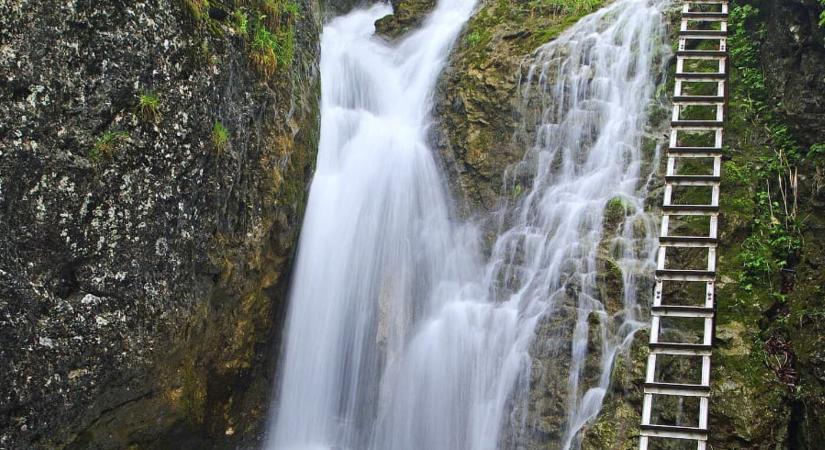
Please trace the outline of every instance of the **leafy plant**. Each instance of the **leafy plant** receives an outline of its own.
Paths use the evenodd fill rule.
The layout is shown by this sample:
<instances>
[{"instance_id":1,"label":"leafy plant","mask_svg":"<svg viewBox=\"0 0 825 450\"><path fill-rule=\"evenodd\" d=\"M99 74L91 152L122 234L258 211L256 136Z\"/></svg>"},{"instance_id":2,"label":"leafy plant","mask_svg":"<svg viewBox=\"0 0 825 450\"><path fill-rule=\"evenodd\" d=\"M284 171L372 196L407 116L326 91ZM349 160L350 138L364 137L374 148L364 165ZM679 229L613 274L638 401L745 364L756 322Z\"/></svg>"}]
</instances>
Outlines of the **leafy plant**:
<instances>
[{"instance_id":1,"label":"leafy plant","mask_svg":"<svg viewBox=\"0 0 825 450\"><path fill-rule=\"evenodd\" d=\"M260 21L256 27L251 46L252 51L250 57L253 64L264 76L268 77L272 75L277 67L278 59L276 53L277 43L273 35Z\"/></svg>"},{"instance_id":2,"label":"leafy plant","mask_svg":"<svg viewBox=\"0 0 825 450\"><path fill-rule=\"evenodd\" d=\"M237 34L244 35L248 34L248 18L245 12L239 9L234 11L232 16L233 20L234 28Z\"/></svg>"},{"instance_id":3,"label":"leafy plant","mask_svg":"<svg viewBox=\"0 0 825 450\"><path fill-rule=\"evenodd\" d=\"M299 6L295 0L287 0L284 5L283 10L293 19L297 19L300 13Z\"/></svg>"},{"instance_id":4,"label":"leafy plant","mask_svg":"<svg viewBox=\"0 0 825 450\"><path fill-rule=\"evenodd\" d=\"M730 172L730 181L753 187L751 232L744 242L738 257L741 262L740 286L749 293L757 286L767 287L769 294L776 298L780 295L774 286L778 272L793 265L802 247L802 221L798 213L797 203L799 178L796 171L803 158L802 152L790 130L775 113L774 102L766 88L765 78L759 59L760 46L765 36L765 29L759 28L753 31L760 11L752 6L744 5L731 8L730 21L733 31L728 45L734 70L731 85L734 89L735 109L742 111L741 119L745 119L740 126L750 135L759 137L759 144L772 150L757 159L755 167ZM737 167L732 164L726 164L726 168Z\"/></svg>"},{"instance_id":5,"label":"leafy plant","mask_svg":"<svg viewBox=\"0 0 825 450\"><path fill-rule=\"evenodd\" d=\"M819 26L825 28L825 10L824 10L820 13L819 22ZM820 0L820 3L823 8L825 8L825 0Z\"/></svg>"},{"instance_id":6,"label":"leafy plant","mask_svg":"<svg viewBox=\"0 0 825 450\"><path fill-rule=\"evenodd\" d=\"M255 30L251 46L252 51L250 57L253 64L265 77L272 76L277 67L289 67L294 59L295 47L295 28L294 24L290 23L285 27L274 32L270 31L263 21L264 17L262 15L256 23Z\"/></svg>"},{"instance_id":7,"label":"leafy plant","mask_svg":"<svg viewBox=\"0 0 825 450\"><path fill-rule=\"evenodd\" d=\"M225 127L220 121L216 121L213 127L211 136L214 148L219 153L223 153L227 146L229 138L229 132Z\"/></svg>"},{"instance_id":8,"label":"leafy plant","mask_svg":"<svg viewBox=\"0 0 825 450\"><path fill-rule=\"evenodd\" d=\"M482 35L480 31L476 30L473 31L466 36L465 41L469 46L473 46L477 45L481 42L482 38Z\"/></svg>"},{"instance_id":9,"label":"leafy plant","mask_svg":"<svg viewBox=\"0 0 825 450\"><path fill-rule=\"evenodd\" d=\"M87 156L92 162L96 163L105 158L107 159L112 157L113 155L130 137L129 133L122 131L108 131L98 138L98 139L89 151Z\"/></svg>"},{"instance_id":10,"label":"leafy plant","mask_svg":"<svg viewBox=\"0 0 825 450\"><path fill-rule=\"evenodd\" d=\"M160 116L160 112L159 110L161 102L157 94L150 92L143 92L138 97L138 114L145 122L156 122Z\"/></svg>"},{"instance_id":11,"label":"leafy plant","mask_svg":"<svg viewBox=\"0 0 825 450\"><path fill-rule=\"evenodd\" d=\"M570 14L574 14L576 15L589 13L595 10L602 4L602 0L541 0L541 7L549 8L552 13Z\"/></svg>"}]
</instances>

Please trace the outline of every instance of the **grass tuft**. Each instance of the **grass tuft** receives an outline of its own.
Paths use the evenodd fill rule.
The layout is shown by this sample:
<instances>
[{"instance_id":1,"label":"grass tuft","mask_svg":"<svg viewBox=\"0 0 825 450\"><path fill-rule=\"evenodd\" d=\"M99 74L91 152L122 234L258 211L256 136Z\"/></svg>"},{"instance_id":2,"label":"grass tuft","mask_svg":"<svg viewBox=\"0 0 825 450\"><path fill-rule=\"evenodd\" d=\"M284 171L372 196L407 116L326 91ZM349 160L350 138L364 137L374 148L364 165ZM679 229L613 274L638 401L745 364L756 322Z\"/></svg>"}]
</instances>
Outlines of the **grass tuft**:
<instances>
[{"instance_id":1,"label":"grass tuft","mask_svg":"<svg viewBox=\"0 0 825 450\"><path fill-rule=\"evenodd\" d=\"M256 23L254 34L251 45L251 53L250 58L254 66L266 77L272 76L278 67L282 67L286 68L290 67L294 58L295 48L295 27L291 23L286 27L273 32L269 30L263 21L264 17L262 15Z\"/></svg>"},{"instance_id":2,"label":"grass tuft","mask_svg":"<svg viewBox=\"0 0 825 450\"><path fill-rule=\"evenodd\" d=\"M124 131L110 131L105 133L96 141L94 145L89 151L87 156L90 161L96 163L102 160L111 158L114 154L130 137L129 133Z\"/></svg>"},{"instance_id":3,"label":"grass tuft","mask_svg":"<svg viewBox=\"0 0 825 450\"><path fill-rule=\"evenodd\" d=\"M244 36L248 34L248 17L246 13L239 9L234 11L232 18L233 18L233 27L236 33L240 35Z\"/></svg>"},{"instance_id":4,"label":"grass tuft","mask_svg":"<svg viewBox=\"0 0 825 450\"><path fill-rule=\"evenodd\" d=\"M221 154L225 151L228 143L229 137L229 132L226 128L220 121L216 121L213 127L211 136L212 138L213 145L216 151Z\"/></svg>"},{"instance_id":5,"label":"grass tuft","mask_svg":"<svg viewBox=\"0 0 825 450\"><path fill-rule=\"evenodd\" d=\"M160 117L160 106L161 102L159 97L157 94L150 92L143 92L138 97L138 114L142 120L153 123L158 121Z\"/></svg>"}]
</instances>

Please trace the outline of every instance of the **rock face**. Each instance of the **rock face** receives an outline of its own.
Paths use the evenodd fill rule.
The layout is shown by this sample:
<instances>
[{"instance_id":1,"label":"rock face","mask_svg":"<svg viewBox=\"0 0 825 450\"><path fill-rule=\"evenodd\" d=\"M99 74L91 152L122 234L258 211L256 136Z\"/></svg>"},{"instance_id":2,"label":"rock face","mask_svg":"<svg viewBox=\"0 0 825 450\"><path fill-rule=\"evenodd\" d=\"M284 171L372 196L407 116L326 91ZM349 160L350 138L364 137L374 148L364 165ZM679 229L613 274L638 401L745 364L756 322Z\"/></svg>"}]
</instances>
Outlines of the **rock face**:
<instances>
[{"instance_id":1,"label":"rock face","mask_svg":"<svg viewBox=\"0 0 825 450\"><path fill-rule=\"evenodd\" d=\"M497 208L502 197L510 196L505 179L518 178L518 174L507 172L524 158L525 151L534 141L536 132L523 124L535 123L543 101L524 101L519 86L520 80L526 73L531 54L540 46L550 41L583 16L599 7L601 2L591 2L588 8L505 2L484 2L462 35L438 87L435 110L438 119L432 130L432 138L440 153L453 190L462 201L463 214L487 216ZM555 301L556 309L543 317L536 330L536 337L531 346L532 366L524 402L518 402L501 442L501 448L561 449L567 428L572 345L577 316L576 303L582 287L571 285ZM629 213L625 204L618 198L606 205L603 239L598 260L598 284L592 292L606 305L608 317L614 317L622 307L622 275L611 255L612 243ZM598 386L601 352L600 318L595 314L588 318L589 329L588 355L579 389L581 393ZM650 298L649 274L639 279L640 299ZM624 381L629 390L637 389L626 374ZM630 416L633 406L624 406L621 413ZM656 136L645 142L655 148ZM625 428L624 434L631 434L636 428Z\"/></svg>"},{"instance_id":2,"label":"rock face","mask_svg":"<svg viewBox=\"0 0 825 450\"><path fill-rule=\"evenodd\" d=\"M402 1L396 0L392 0L393 14L380 19L375 23L376 29L376 33L391 39L395 39L414 29L419 27L429 12L435 7L436 0L408 0Z\"/></svg>"},{"instance_id":3,"label":"rock face","mask_svg":"<svg viewBox=\"0 0 825 450\"><path fill-rule=\"evenodd\" d=\"M318 63L319 7L313 0L244 2L245 7L226 8L200 0L125 2L19 0L0 4L0 380L0 448L219 448L254 442L265 416L290 258L294 251L318 138Z\"/></svg>"},{"instance_id":4,"label":"rock face","mask_svg":"<svg viewBox=\"0 0 825 450\"><path fill-rule=\"evenodd\" d=\"M817 0L777 2L733 0L731 28L744 33L729 40L732 56L730 106L722 205L723 213L719 256L718 311L711 424L714 448L735 449L818 448L825 429L825 358L821 317L825 312L821 299L825 288L823 234L825 227L825 131L823 125L825 34L818 23L823 8ZM578 19L581 13L549 14L534 3L483 2L458 42L438 88L432 137L465 215L493 211L504 186L505 169L521 158L524 148L518 143L520 115L516 102L521 63L528 54ZM639 332L627 355L618 356L602 414L583 431L581 449L617 450L637 448L648 334ZM558 331L567 324L563 308L537 329L537 344L530 349L535 362L526 422L528 446L542 446L558 438L558 411L568 389L557 382L566 362L544 350L571 338ZM609 302L617 286L606 259L597 290ZM677 420L679 405L669 405L657 414L666 420ZM654 213L661 200L661 190L654 185L649 206ZM671 374L683 373L690 369L675 363L664 367ZM788 166L797 177L798 189L789 189ZM608 204L608 229L613 221ZM663 90L672 93L672 81ZM541 364L554 358L556 365Z\"/></svg>"},{"instance_id":5,"label":"rock face","mask_svg":"<svg viewBox=\"0 0 825 450\"><path fill-rule=\"evenodd\" d=\"M731 69L725 163L722 192L721 244L718 255L721 278L717 286L716 349L713 356L711 415L711 446L719 449L818 449L823 438L823 395L825 384L821 316L824 311L821 299L825 281L823 274L823 194L818 181L824 162L815 145L824 142L822 104L825 99L821 69L825 55L825 34L817 23L822 7L815 1L768 2L741 0L731 4ZM614 384L601 416L586 430L582 449L630 449L638 446L633 431L639 422L644 360L633 356L628 366L619 365L614 371ZM786 169L777 172L775 166L793 166L799 178L799 188L785 199L795 197L799 210L786 215L777 179L787 177ZM675 408L664 408L659 417L674 420ZM638 375L621 383L626 366ZM684 373L685 367L666 367L674 373Z\"/></svg>"},{"instance_id":6,"label":"rock face","mask_svg":"<svg viewBox=\"0 0 825 450\"><path fill-rule=\"evenodd\" d=\"M525 58L541 45L551 40L587 13L597 8L603 2L592 2L586 7L551 5L532 3L484 1L468 24L454 50L447 68L437 88L435 112L438 120L432 131L432 139L441 153L455 193L466 200L467 213L493 210L500 196L503 185L503 169L521 160L524 154L525 140L514 139L520 122L518 82L521 77Z\"/></svg>"}]
</instances>

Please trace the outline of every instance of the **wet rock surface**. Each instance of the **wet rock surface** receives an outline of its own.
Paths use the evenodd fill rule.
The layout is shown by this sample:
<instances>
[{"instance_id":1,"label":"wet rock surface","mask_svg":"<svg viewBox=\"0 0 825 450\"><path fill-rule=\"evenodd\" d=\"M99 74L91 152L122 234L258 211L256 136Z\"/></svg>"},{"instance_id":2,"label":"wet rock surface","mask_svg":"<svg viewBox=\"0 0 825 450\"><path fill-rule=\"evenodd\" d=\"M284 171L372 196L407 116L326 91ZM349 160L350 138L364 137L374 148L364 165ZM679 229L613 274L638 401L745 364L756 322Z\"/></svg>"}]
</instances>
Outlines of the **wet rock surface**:
<instances>
[{"instance_id":1,"label":"wet rock surface","mask_svg":"<svg viewBox=\"0 0 825 450\"><path fill-rule=\"evenodd\" d=\"M265 416L277 343L275 336L282 309L289 261L294 250L318 137L318 60L319 8L315 2L299 2L293 60L266 78L250 64L250 38L225 10L189 0L178 2L11 1L0 6L0 380L0 448L213 448L254 441Z\"/></svg>"},{"instance_id":2,"label":"wet rock surface","mask_svg":"<svg viewBox=\"0 0 825 450\"><path fill-rule=\"evenodd\" d=\"M523 110L519 81L529 67L528 56L541 45L552 40L581 17L598 6L600 2L593 2L588 8L582 9L533 3L484 1L466 27L455 47L449 63L437 87L435 99L435 114L438 120L431 130L432 140L440 153L454 193L465 200L465 214L493 211L497 205L498 199L511 193L501 191L505 185L505 169L520 161L524 156L527 146L532 145L533 130L520 130L519 125L523 122L521 114L539 113L532 109Z\"/></svg>"},{"instance_id":3,"label":"wet rock surface","mask_svg":"<svg viewBox=\"0 0 825 450\"><path fill-rule=\"evenodd\" d=\"M375 22L376 33L389 39L395 39L404 35L410 31L418 28L422 23L428 14L436 6L436 0L392 0L393 14L387 16Z\"/></svg>"},{"instance_id":4,"label":"wet rock surface","mask_svg":"<svg viewBox=\"0 0 825 450\"><path fill-rule=\"evenodd\" d=\"M735 174L726 177L723 193L722 244L719 256L721 278L718 287L717 350L714 355L712 418L714 448L814 448L821 439L823 377L820 327L815 318L822 312L821 295L823 290L821 238L816 237L822 230L822 161L811 158L800 164L800 204L806 215L803 247L792 278L798 281L790 292L790 271L762 283L783 286L786 306L769 299L754 309L761 292L746 291L736 278L742 270L742 253L757 211L740 209L740 205L756 203L754 180ZM515 177L505 171L521 158L531 130L518 130L521 114L531 114L519 106L518 82L526 59L543 38L566 28L566 19L541 27L519 15L520 6L508 2L483 2L460 39L438 87L432 137L455 193L464 200L462 213L469 216L495 210L499 198L508 194L504 177ZM731 5L760 7L759 28L750 29L752 41L763 41L757 57L771 98L770 107L789 128L803 149L825 142L823 131L821 73L824 35L817 22L823 7L815 1L764 2L742 0ZM636 449L646 354L647 332L638 332L628 354L618 356L602 414L583 429L581 449ZM566 396L566 387L557 383L560 372L548 375L542 361L550 357L563 369L565 355L547 355L539 344L530 350L536 359L525 423L529 442L553 442L562 424L558 411ZM726 137L733 160L758 171L774 154L775 142L736 105L748 99L732 99L728 117L744 126L731 126ZM615 264L606 252L599 260L598 293L614 310L620 284L614 273ZM570 336L559 335L558 328L566 326L561 309L537 328L537 343L569 340ZM646 205L654 214L661 203L664 163L662 159ZM690 407L680 414L676 404L663 407L656 414L663 422L688 419ZM619 205L607 205L605 234L609 237L624 214ZM673 362L662 369L677 378L695 369ZM673 263L698 267L702 264L697 255L687 255ZM665 129L646 138L644 146L654 148ZM650 112L653 124L667 119L668 110ZM649 291L639 298L648 298L653 286L645 282L639 289ZM693 337L697 330L669 331ZM663 88L665 97L672 91L672 80ZM678 26L678 10L669 15ZM787 384L797 376L794 387Z\"/></svg>"},{"instance_id":5,"label":"wet rock surface","mask_svg":"<svg viewBox=\"0 0 825 450\"><path fill-rule=\"evenodd\" d=\"M714 448L737 449L818 448L822 427L823 358L814 347L821 344L821 328L815 318L822 314L822 242L818 235L823 229L822 194L815 189L819 162L811 155L801 159L798 170L802 180L798 199L806 217L802 232L804 243L793 271L797 284L787 282L787 275L774 273L750 287L742 279L745 253L752 250L755 219L768 212L758 202L758 191L765 182L757 175L775 156L777 144L749 108L752 100L742 95L750 91L741 86L754 76L739 69L747 55L737 51L736 43L729 41L732 54L730 94L725 142L728 148L722 188L721 244L718 255L720 278L716 286L718 306L712 378L710 443ZM816 22L822 8L813 1L770 2L743 0L732 2L732 9L754 7L759 11L747 22L744 37L748 42L760 43L754 57L771 102L758 115L773 117L774 124L786 124L802 150L825 140L820 104L823 100L820 71L811 65L825 55L823 31ZM584 433L583 449L613 450L637 448L638 442L635 430L640 420L644 360L634 356L630 366L616 365L612 387L602 413ZM656 410L653 419L663 424L681 420L695 420L696 408L671 405ZM671 364L664 370L674 380L695 374L695 368ZM701 267L703 259L694 255L673 262L684 266ZM632 367L636 375L620 383L626 367ZM686 292L672 292L682 298L693 298ZM645 345L641 334L633 346ZM688 223L682 231L695 232ZM785 292L777 305L778 291Z\"/></svg>"}]
</instances>

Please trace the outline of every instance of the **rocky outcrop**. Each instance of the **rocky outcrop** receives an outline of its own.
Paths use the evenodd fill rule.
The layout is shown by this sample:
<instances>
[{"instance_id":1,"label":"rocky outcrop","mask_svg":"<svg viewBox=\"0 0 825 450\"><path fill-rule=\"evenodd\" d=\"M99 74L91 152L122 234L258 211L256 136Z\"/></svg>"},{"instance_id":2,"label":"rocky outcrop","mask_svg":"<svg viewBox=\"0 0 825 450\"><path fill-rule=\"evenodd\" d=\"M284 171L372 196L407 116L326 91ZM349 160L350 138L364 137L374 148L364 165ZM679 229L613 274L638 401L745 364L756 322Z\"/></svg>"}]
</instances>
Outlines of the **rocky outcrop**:
<instances>
[{"instance_id":1,"label":"rocky outcrop","mask_svg":"<svg viewBox=\"0 0 825 450\"><path fill-rule=\"evenodd\" d=\"M438 120L432 131L432 139L441 154L454 191L458 197L466 199L467 213L493 210L502 193L504 169L521 160L524 155L525 140L514 139L520 120L518 85L525 58L541 45L551 40L584 15L598 7L601 2L590 2L587 7L552 5L529 3L484 1L467 25L454 49L449 63L437 88L435 110Z\"/></svg>"},{"instance_id":2,"label":"rocky outcrop","mask_svg":"<svg viewBox=\"0 0 825 450\"><path fill-rule=\"evenodd\" d=\"M735 449L817 449L823 438L823 388L825 384L821 326L823 278L823 197L817 183L824 162L815 145L824 142L822 106L824 99L821 72L825 35L817 23L822 7L815 1L767 2L740 0L731 4L731 71L722 202L717 299L716 349L713 356L711 415L711 444L714 448ZM633 357L635 376L627 383L614 383L603 413L586 431L582 449L614 450L636 448L635 433L615 433L619 429L639 423L643 361ZM798 175L798 189L780 187L779 178L787 179L790 167ZM787 199L798 206L786 213L783 204ZM673 421L673 409L660 412ZM685 266L696 266L697 261L683 260ZM618 364L613 379L624 368ZM676 373L685 368L670 367Z\"/></svg>"},{"instance_id":3,"label":"rocky outcrop","mask_svg":"<svg viewBox=\"0 0 825 450\"><path fill-rule=\"evenodd\" d=\"M143 2L21 1L0 4L0 380L0 448L216 448L254 442L265 416L278 331L291 255L294 250L318 138L318 61L319 7L313 0L243 2L243 6L197 0Z\"/></svg>"},{"instance_id":4,"label":"rocky outcrop","mask_svg":"<svg viewBox=\"0 0 825 450\"><path fill-rule=\"evenodd\" d=\"M821 299L825 287L822 234L824 229L825 144L823 129L823 30L818 23L823 6L816 0L777 2L734 0L732 28L742 27L744 35L731 38L732 68L723 204L718 292L719 306L713 376L712 425L713 448L735 449L816 448L822 440L825 381L821 318L824 311ZM521 158L524 147L518 143L520 114L517 103L517 85L525 56L579 18L577 14L525 14L536 5L484 1L459 40L438 88L432 136L457 196L464 199L465 215L494 210L504 186L505 169ZM628 355L618 356L603 411L582 433L582 449L636 449L648 335L639 331ZM536 359L526 421L529 444L552 441L560 425L557 407L567 395L542 360L552 357L562 369L565 359L544 350L556 347L539 345L530 350ZM539 344L568 339L558 331L566 325L563 308L536 329ZM601 258L598 292L609 303L619 287L609 258ZM607 236L623 218L623 209L609 203L606 210ZM655 213L662 191L653 184L649 206ZM676 420L678 404L657 412L663 419ZM675 375L689 369L675 364L663 367ZM697 265L689 253L682 262L687 266ZM657 122L662 118L656 111L650 121ZM672 92L672 82L662 90ZM798 187L791 188L794 176Z\"/></svg>"},{"instance_id":5,"label":"rocky outcrop","mask_svg":"<svg viewBox=\"0 0 825 450\"><path fill-rule=\"evenodd\" d=\"M375 25L377 34L390 39L395 39L420 26L427 15L436 6L436 0L392 0L393 12L394 13L376 21Z\"/></svg>"}]
</instances>

